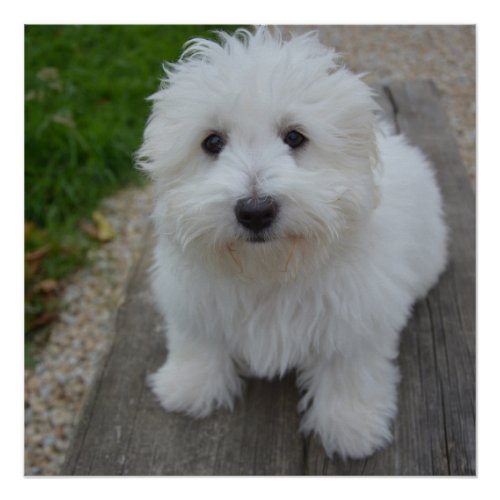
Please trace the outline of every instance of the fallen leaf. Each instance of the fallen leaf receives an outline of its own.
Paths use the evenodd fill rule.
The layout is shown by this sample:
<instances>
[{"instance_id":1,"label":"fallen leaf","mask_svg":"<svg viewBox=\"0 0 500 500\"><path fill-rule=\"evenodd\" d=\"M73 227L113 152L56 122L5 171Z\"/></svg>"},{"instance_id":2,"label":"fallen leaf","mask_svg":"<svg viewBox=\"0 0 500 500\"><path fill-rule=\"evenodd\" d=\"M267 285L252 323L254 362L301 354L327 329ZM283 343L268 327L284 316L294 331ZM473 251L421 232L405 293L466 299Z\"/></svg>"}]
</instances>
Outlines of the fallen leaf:
<instances>
[{"instance_id":1,"label":"fallen leaf","mask_svg":"<svg viewBox=\"0 0 500 500\"><path fill-rule=\"evenodd\" d=\"M37 78L43 81L52 89L58 91L62 91L63 86L58 69L54 67L45 67L40 70L37 74Z\"/></svg>"},{"instance_id":2,"label":"fallen leaf","mask_svg":"<svg viewBox=\"0 0 500 500\"><path fill-rule=\"evenodd\" d=\"M26 259L28 262L32 262L41 260L51 249L51 245L46 245L44 246L39 248L26 254Z\"/></svg>"},{"instance_id":3,"label":"fallen leaf","mask_svg":"<svg viewBox=\"0 0 500 500\"><path fill-rule=\"evenodd\" d=\"M27 265L28 277L31 277L37 273L40 267L42 260L40 259L41 260L36 260L29 262L27 262Z\"/></svg>"},{"instance_id":4,"label":"fallen leaf","mask_svg":"<svg viewBox=\"0 0 500 500\"><path fill-rule=\"evenodd\" d=\"M92 237L93 238L97 239L97 230L95 226L91 223L87 221L81 221L79 225L80 229L88 235Z\"/></svg>"},{"instance_id":5,"label":"fallen leaf","mask_svg":"<svg viewBox=\"0 0 500 500\"><path fill-rule=\"evenodd\" d=\"M98 211L93 211L92 217L96 225L97 238L99 241L106 242L112 240L116 235L115 231L113 227L109 221L102 213Z\"/></svg>"},{"instance_id":6,"label":"fallen leaf","mask_svg":"<svg viewBox=\"0 0 500 500\"><path fill-rule=\"evenodd\" d=\"M57 114L52 115L52 121L56 123L61 124L67 127L72 129L76 128L76 124L72 117L70 115L59 113L55 113Z\"/></svg>"},{"instance_id":7,"label":"fallen leaf","mask_svg":"<svg viewBox=\"0 0 500 500\"><path fill-rule=\"evenodd\" d=\"M35 318L30 324L30 330L42 327L47 325L51 323L55 320L56 320L58 316L54 313L50 313L46 312Z\"/></svg>"},{"instance_id":8,"label":"fallen leaf","mask_svg":"<svg viewBox=\"0 0 500 500\"><path fill-rule=\"evenodd\" d=\"M25 240L27 240L32 233L33 231L35 226L34 226L33 222L24 220L24 232Z\"/></svg>"},{"instance_id":9,"label":"fallen leaf","mask_svg":"<svg viewBox=\"0 0 500 500\"><path fill-rule=\"evenodd\" d=\"M57 281L53 279L45 279L36 284L33 289L35 293L36 292L42 291L43 293L47 294L55 292L58 289L59 285Z\"/></svg>"}]
</instances>

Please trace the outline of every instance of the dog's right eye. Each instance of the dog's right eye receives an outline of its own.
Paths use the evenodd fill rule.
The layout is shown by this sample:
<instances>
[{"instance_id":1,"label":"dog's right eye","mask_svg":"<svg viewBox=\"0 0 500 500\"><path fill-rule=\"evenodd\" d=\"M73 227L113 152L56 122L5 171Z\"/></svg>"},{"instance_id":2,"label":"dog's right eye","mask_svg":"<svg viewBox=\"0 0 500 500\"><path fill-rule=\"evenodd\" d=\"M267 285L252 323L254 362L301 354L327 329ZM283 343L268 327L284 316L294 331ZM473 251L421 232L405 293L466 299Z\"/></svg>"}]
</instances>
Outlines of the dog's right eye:
<instances>
[{"instance_id":1,"label":"dog's right eye","mask_svg":"<svg viewBox=\"0 0 500 500\"><path fill-rule=\"evenodd\" d=\"M202 148L208 153L212 155L216 155L221 152L225 144L224 139L220 135L216 134L210 134L202 143Z\"/></svg>"},{"instance_id":2,"label":"dog's right eye","mask_svg":"<svg viewBox=\"0 0 500 500\"><path fill-rule=\"evenodd\" d=\"M297 148L304 144L306 140L306 137L302 134L296 130L290 130L283 138L284 142L288 145L293 149Z\"/></svg>"}]
</instances>

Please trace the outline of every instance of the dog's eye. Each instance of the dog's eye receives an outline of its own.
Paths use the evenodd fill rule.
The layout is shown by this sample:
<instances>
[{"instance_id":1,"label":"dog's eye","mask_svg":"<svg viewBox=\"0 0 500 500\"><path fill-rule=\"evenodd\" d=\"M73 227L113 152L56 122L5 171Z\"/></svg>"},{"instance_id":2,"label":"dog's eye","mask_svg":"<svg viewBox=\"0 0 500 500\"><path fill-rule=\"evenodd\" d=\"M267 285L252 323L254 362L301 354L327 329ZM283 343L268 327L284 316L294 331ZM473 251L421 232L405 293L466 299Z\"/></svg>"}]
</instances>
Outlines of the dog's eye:
<instances>
[{"instance_id":1,"label":"dog's eye","mask_svg":"<svg viewBox=\"0 0 500 500\"><path fill-rule=\"evenodd\" d=\"M220 135L216 134L210 134L202 143L202 147L208 154L216 155L221 152L225 144L224 139Z\"/></svg>"},{"instance_id":2,"label":"dog's eye","mask_svg":"<svg viewBox=\"0 0 500 500\"><path fill-rule=\"evenodd\" d=\"M300 146L306 141L306 137L302 134L299 132L295 130L290 130L292 131L287 132L283 139L285 143L291 147L292 148L296 148Z\"/></svg>"}]
</instances>

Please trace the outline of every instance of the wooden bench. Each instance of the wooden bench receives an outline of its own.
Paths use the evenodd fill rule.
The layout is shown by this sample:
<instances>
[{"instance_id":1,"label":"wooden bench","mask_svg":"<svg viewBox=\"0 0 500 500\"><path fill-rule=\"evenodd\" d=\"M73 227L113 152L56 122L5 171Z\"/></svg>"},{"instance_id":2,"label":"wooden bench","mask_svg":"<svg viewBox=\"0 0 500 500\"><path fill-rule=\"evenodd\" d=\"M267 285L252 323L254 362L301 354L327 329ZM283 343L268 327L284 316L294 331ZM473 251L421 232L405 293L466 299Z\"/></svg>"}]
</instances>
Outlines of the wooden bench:
<instances>
[{"instance_id":1,"label":"wooden bench","mask_svg":"<svg viewBox=\"0 0 500 500\"><path fill-rule=\"evenodd\" d=\"M280 381L248 380L244 399L238 402L233 412L219 411L204 420L195 420L176 414L166 414L155 401L145 383L146 374L154 371L163 363L165 356L163 324L154 306L148 283L148 272L152 243L151 231L147 232L144 250L130 278L126 300L118 312L115 337L100 374L83 410L62 474L71 475L475 475L475 200L436 87L429 81L392 82L381 88L380 102L390 120L430 157L435 165L444 196L448 223L451 230L450 259L446 272L427 298L415 306L413 317L403 332L399 360L402 376L399 393L399 412L394 424L394 440L390 446L367 459L353 461L329 460L314 437L305 438L298 432L299 420L296 409L299 398L292 373Z\"/></svg>"}]
</instances>

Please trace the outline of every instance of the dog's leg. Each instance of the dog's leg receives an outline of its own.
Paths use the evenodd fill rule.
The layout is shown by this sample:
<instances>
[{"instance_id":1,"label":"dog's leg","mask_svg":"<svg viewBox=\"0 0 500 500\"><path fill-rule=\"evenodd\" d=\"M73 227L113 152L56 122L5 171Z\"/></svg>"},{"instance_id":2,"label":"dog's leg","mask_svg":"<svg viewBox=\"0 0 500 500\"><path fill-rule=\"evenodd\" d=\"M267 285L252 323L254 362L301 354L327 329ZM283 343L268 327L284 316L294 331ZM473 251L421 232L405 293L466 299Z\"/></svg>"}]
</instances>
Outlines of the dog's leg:
<instances>
[{"instance_id":1,"label":"dog's leg","mask_svg":"<svg viewBox=\"0 0 500 500\"><path fill-rule=\"evenodd\" d=\"M169 351L166 363L155 373L148 377L148 382L162 407L168 411L174 411L183 412L195 417L203 417L209 414L215 407L226 407L232 409L234 397L241 395L242 383L239 377L223 343L209 337L182 335L170 328L168 345Z\"/></svg>"},{"instance_id":2,"label":"dog's leg","mask_svg":"<svg viewBox=\"0 0 500 500\"><path fill-rule=\"evenodd\" d=\"M300 387L306 390L299 406L300 411L307 410L301 423L301 430L307 433L312 431L319 437L327 453L331 457L336 453L343 458L362 458L368 456L391 440L390 426L397 410L397 385L400 373L389 357L374 349L367 350L365 346L348 354L336 354L331 360L317 359L301 371L298 381Z\"/></svg>"}]
</instances>

